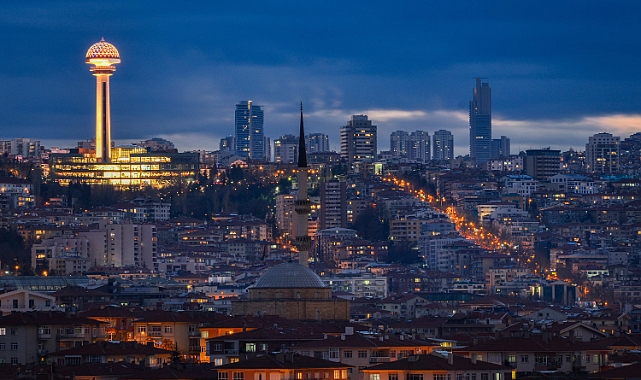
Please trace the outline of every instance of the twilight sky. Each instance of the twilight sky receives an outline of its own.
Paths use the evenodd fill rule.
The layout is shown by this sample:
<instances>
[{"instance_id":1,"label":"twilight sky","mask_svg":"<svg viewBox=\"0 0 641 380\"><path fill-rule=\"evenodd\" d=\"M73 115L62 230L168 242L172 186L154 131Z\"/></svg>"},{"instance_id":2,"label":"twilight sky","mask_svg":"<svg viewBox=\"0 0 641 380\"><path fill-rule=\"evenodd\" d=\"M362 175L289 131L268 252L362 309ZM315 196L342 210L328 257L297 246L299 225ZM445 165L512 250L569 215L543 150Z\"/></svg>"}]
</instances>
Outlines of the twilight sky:
<instances>
[{"instance_id":1,"label":"twilight sky","mask_svg":"<svg viewBox=\"0 0 641 380\"><path fill-rule=\"evenodd\" d=\"M265 134L273 139L285 133L297 134L298 102L304 102L307 132L329 133L331 147L338 150L338 130L354 114L366 114L378 125L379 149L389 148L389 133L395 130L453 131L457 155L469 153L467 109L476 77L485 77L493 91L493 137L510 136L513 153L530 148L584 149L588 136L605 130L623 138L641 130L641 1L412 1L390 2L354 1L195 2L152 1L23 1L3 0L0 9L0 140L18 137L38 138L47 146L65 147L94 136L95 81L83 59L88 47L102 38L118 47L122 60L111 80L112 137L118 142L135 142L155 136L172 140L180 150L195 149L217 150L220 137L233 134L234 104L249 98L265 109Z\"/></svg>"}]
</instances>

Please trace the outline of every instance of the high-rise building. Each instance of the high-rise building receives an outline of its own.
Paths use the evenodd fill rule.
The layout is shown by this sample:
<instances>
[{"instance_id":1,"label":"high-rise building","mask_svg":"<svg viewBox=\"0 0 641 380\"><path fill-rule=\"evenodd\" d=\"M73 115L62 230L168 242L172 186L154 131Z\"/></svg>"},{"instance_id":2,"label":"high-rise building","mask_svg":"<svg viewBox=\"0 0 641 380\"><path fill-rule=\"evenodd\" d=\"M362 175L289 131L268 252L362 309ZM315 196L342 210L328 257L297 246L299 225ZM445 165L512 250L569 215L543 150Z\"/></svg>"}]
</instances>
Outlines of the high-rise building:
<instances>
[{"instance_id":1,"label":"high-rise building","mask_svg":"<svg viewBox=\"0 0 641 380\"><path fill-rule=\"evenodd\" d=\"M220 139L219 150L222 152L233 152L235 148L234 143L234 136L228 136Z\"/></svg>"},{"instance_id":2,"label":"high-rise building","mask_svg":"<svg viewBox=\"0 0 641 380\"><path fill-rule=\"evenodd\" d=\"M445 160L454 158L454 149L453 136L451 132L446 130L439 130L434 132L433 139L433 159L438 160Z\"/></svg>"},{"instance_id":3,"label":"high-rise building","mask_svg":"<svg viewBox=\"0 0 641 380\"><path fill-rule=\"evenodd\" d=\"M618 171L620 166L620 137L614 136L610 133L602 132L589 137L589 141L586 145L586 151L587 167L589 171L600 173L606 173L610 174Z\"/></svg>"},{"instance_id":4,"label":"high-rise building","mask_svg":"<svg viewBox=\"0 0 641 380\"><path fill-rule=\"evenodd\" d=\"M235 116L235 154L239 156L252 160L265 160L264 130L263 128L264 116L261 106L254 105L252 100L242 101L236 105Z\"/></svg>"},{"instance_id":5,"label":"high-rise building","mask_svg":"<svg viewBox=\"0 0 641 380\"><path fill-rule=\"evenodd\" d=\"M86 63L94 66L90 68L96 78L96 158L103 162L109 162L111 157L111 135L110 112L110 91L109 78L117 68L113 65L121 62L119 53L115 46L109 43L105 42L103 37L100 42L93 44L89 49L86 55Z\"/></svg>"},{"instance_id":6,"label":"high-rise building","mask_svg":"<svg viewBox=\"0 0 641 380\"><path fill-rule=\"evenodd\" d=\"M560 163L561 161L560 150L553 150L548 148L546 149L534 149L526 150L526 158L525 167L526 173L534 179L540 181L544 181L553 176L559 174L560 170Z\"/></svg>"},{"instance_id":7,"label":"high-rise building","mask_svg":"<svg viewBox=\"0 0 641 380\"><path fill-rule=\"evenodd\" d=\"M501 157L506 157L510 156L510 139L502 135L500 139L492 139L491 144L491 158L493 159Z\"/></svg>"},{"instance_id":8,"label":"high-rise building","mask_svg":"<svg viewBox=\"0 0 641 380\"><path fill-rule=\"evenodd\" d=\"M424 131L415 131L410 134L408 138L408 144L407 153L409 160L424 163L430 160L430 143L429 134Z\"/></svg>"},{"instance_id":9,"label":"high-rise building","mask_svg":"<svg viewBox=\"0 0 641 380\"><path fill-rule=\"evenodd\" d=\"M325 152L329 152L330 150L329 139L328 135L321 133L313 133L306 136L307 152L311 154Z\"/></svg>"},{"instance_id":10,"label":"high-rise building","mask_svg":"<svg viewBox=\"0 0 641 380\"><path fill-rule=\"evenodd\" d=\"M274 140L274 162L279 163L293 163L297 161L298 153L298 148L299 138L296 136L290 134L288 135L284 135L279 138Z\"/></svg>"},{"instance_id":11,"label":"high-rise building","mask_svg":"<svg viewBox=\"0 0 641 380\"><path fill-rule=\"evenodd\" d=\"M332 180L321 182L320 187L321 208L320 211L320 224L319 229L323 230L337 227L346 228L347 224L347 212L346 189L346 182L333 179Z\"/></svg>"},{"instance_id":12,"label":"high-rise building","mask_svg":"<svg viewBox=\"0 0 641 380\"><path fill-rule=\"evenodd\" d=\"M368 120L367 115L353 115L346 126L340 126L341 150L341 158L345 160L350 165L355 162L372 162L376 160L377 154L377 126L372 125L372 121Z\"/></svg>"},{"instance_id":13,"label":"high-rise building","mask_svg":"<svg viewBox=\"0 0 641 380\"><path fill-rule=\"evenodd\" d=\"M470 142L470 158L476 158L478 163L483 163L487 161L491 158L491 145L492 131L491 108L491 90L488 83L482 83L480 78L476 78L476 85L473 92L473 99L469 105Z\"/></svg>"},{"instance_id":14,"label":"high-rise building","mask_svg":"<svg viewBox=\"0 0 641 380\"><path fill-rule=\"evenodd\" d=\"M406 131L398 130L390 134L390 152L393 157L406 157L408 153L408 149L409 135Z\"/></svg>"}]
</instances>

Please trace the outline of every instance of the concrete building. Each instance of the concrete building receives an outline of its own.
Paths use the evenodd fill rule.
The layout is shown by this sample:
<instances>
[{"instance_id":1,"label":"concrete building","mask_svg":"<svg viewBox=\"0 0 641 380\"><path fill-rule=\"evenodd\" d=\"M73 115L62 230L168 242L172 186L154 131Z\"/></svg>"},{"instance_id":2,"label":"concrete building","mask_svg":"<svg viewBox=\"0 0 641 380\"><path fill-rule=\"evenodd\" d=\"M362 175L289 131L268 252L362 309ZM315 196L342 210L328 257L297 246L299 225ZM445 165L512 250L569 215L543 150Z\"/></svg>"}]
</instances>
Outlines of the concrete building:
<instances>
[{"instance_id":1,"label":"concrete building","mask_svg":"<svg viewBox=\"0 0 641 380\"><path fill-rule=\"evenodd\" d=\"M372 121L368 120L367 115L353 115L346 125L340 127L340 137L341 157L350 165L356 162L372 162L376 160L377 154L377 126L372 125Z\"/></svg>"},{"instance_id":2,"label":"concrete building","mask_svg":"<svg viewBox=\"0 0 641 380\"><path fill-rule=\"evenodd\" d=\"M406 131L398 130L390 134L390 151L393 157L407 157L408 151L409 135Z\"/></svg>"},{"instance_id":3,"label":"concrete building","mask_svg":"<svg viewBox=\"0 0 641 380\"><path fill-rule=\"evenodd\" d=\"M544 181L560 172L560 165L561 161L560 150L553 150L548 148L546 149L534 149L526 150L526 156L525 169L527 174L536 180L540 181Z\"/></svg>"},{"instance_id":4,"label":"concrete building","mask_svg":"<svg viewBox=\"0 0 641 380\"><path fill-rule=\"evenodd\" d=\"M346 182L335 179L331 179L333 180L321 182L320 187L320 197L321 201L320 216L320 224L319 228L322 230L329 228L340 227L347 228L347 212L346 189Z\"/></svg>"},{"instance_id":5,"label":"concrete building","mask_svg":"<svg viewBox=\"0 0 641 380\"><path fill-rule=\"evenodd\" d=\"M446 130L437 130L432 137L433 141L432 147L433 155L433 159L438 160L446 160L454 158L454 147L453 136L451 132Z\"/></svg>"},{"instance_id":6,"label":"concrete building","mask_svg":"<svg viewBox=\"0 0 641 380\"><path fill-rule=\"evenodd\" d=\"M424 131L417 131L409 133L407 151L407 156L410 161L424 163L429 161L431 157L430 150L430 141L429 134Z\"/></svg>"},{"instance_id":7,"label":"concrete building","mask_svg":"<svg viewBox=\"0 0 641 380\"><path fill-rule=\"evenodd\" d=\"M297 161L298 153L298 137L290 134L288 134L274 140L274 162L279 163L285 163L289 164L293 163Z\"/></svg>"},{"instance_id":8,"label":"concrete building","mask_svg":"<svg viewBox=\"0 0 641 380\"><path fill-rule=\"evenodd\" d=\"M219 148L220 152L234 152L235 150L235 140L234 136L228 136L220 139Z\"/></svg>"},{"instance_id":9,"label":"concrete building","mask_svg":"<svg viewBox=\"0 0 641 380\"><path fill-rule=\"evenodd\" d=\"M491 156L493 159L501 157L505 157L510 156L510 139L502 135L500 139L492 139L491 146Z\"/></svg>"},{"instance_id":10,"label":"concrete building","mask_svg":"<svg viewBox=\"0 0 641 380\"><path fill-rule=\"evenodd\" d=\"M327 134L321 133L311 133L306 136L307 152L308 154L312 154L326 152L330 152L329 138Z\"/></svg>"},{"instance_id":11,"label":"concrete building","mask_svg":"<svg viewBox=\"0 0 641 380\"><path fill-rule=\"evenodd\" d=\"M608 133L602 132L589 137L589 141L586 145L586 153L587 169L592 172L597 173L604 173L611 174L619 171L620 165L620 137Z\"/></svg>"}]
</instances>

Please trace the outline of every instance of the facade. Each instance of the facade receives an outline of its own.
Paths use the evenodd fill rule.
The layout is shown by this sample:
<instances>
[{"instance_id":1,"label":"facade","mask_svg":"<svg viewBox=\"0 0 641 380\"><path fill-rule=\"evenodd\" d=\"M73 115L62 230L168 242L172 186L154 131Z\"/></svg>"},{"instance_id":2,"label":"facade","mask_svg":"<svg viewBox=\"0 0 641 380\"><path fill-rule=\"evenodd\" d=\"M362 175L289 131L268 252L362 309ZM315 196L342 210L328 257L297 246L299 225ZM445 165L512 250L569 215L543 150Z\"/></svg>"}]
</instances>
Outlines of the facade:
<instances>
[{"instance_id":1,"label":"facade","mask_svg":"<svg viewBox=\"0 0 641 380\"><path fill-rule=\"evenodd\" d=\"M492 124L491 113L491 90L488 83L482 83L481 78L476 78L476 85L473 92L473 99L469 105L470 142L470 157L476 159L478 163L484 163L492 158L491 153Z\"/></svg>"},{"instance_id":2,"label":"facade","mask_svg":"<svg viewBox=\"0 0 641 380\"><path fill-rule=\"evenodd\" d=\"M500 139L492 139L491 146L491 158L493 159L510 156L510 139L502 135Z\"/></svg>"},{"instance_id":3,"label":"facade","mask_svg":"<svg viewBox=\"0 0 641 380\"><path fill-rule=\"evenodd\" d=\"M331 320L340 321L346 321L350 319L350 301L342 299L336 299L332 297L332 289L324 284L320 277L304 265L292 262L287 262L268 269L248 291L248 298L241 300L232 300L232 315L279 315L292 320L323 321Z\"/></svg>"},{"instance_id":4,"label":"facade","mask_svg":"<svg viewBox=\"0 0 641 380\"><path fill-rule=\"evenodd\" d=\"M0 141L0 154L6 154L15 157L29 158L34 157L40 157L41 152L40 141L28 138L13 138L15 139Z\"/></svg>"},{"instance_id":5,"label":"facade","mask_svg":"<svg viewBox=\"0 0 641 380\"><path fill-rule=\"evenodd\" d=\"M328 380L348 380L348 369L351 366L335 361L331 361L313 357L299 355L292 353L269 354L265 353L250 360L226 364L216 367L218 380L292 380L296 379L300 380L304 379L315 380L325 379Z\"/></svg>"},{"instance_id":6,"label":"facade","mask_svg":"<svg viewBox=\"0 0 641 380\"><path fill-rule=\"evenodd\" d=\"M414 355L402 360L382 364L362 369L366 380L396 380L400 379L415 380L460 380L464 379L489 380L509 380L517 378L512 368L496 364L473 359L469 359L449 353L439 354L434 353L430 354Z\"/></svg>"},{"instance_id":7,"label":"facade","mask_svg":"<svg viewBox=\"0 0 641 380\"><path fill-rule=\"evenodd\" d=\"M376 160L377 154L377 126L372 125L372 121L368 119L367 115L353 115L346 125L340 127L341 149L341 157L350 165L356 162L372 162Z\"/></svg>"},{"instance_id":8,"label":"facade","mask_svg":"<svg viewBox=\"0 0 641 380\"><path fill-rule=\"evenodd\" d=\"M598 173L611 174L617 172L620 167L620 137L608 133L602 132L589 137L589 141L586 145L586 151L587 169L592 172Z\"/></svg>"},{"instance_id":9,"label":"facade","mask_svg":"<svg viewBox=\"0 0 641 380\"><path fill-rule=\"evenodd\" d=\"M236 105L235 116L235 155L252 160L265 160L264 130L263 128L264 118L264 114L261 106L254 105L252 100L242 101Z\"/></svg>"},{"instance_id":10,"label":"facade","mask_svg":"<svg viewBox=\"0 0 641 380\"><path fill-rule=\"evenodd\" d=\"M141 141L140 146L148 149L149 151L154 152L165 151L163 152L171 151L175 151L176 148L172 142L161 138L155 137L157 138L153 138L143 141Z\"/></svg>"},{"instance_id":11,"label":"facade","mask_svg":"<svg viewBox=\"0 0 641 380\"><path fill-rule=\"evenodd\" d=\"M327 134L321 133L311 133L306 136L307 152L311 154L326 152L330 152L329 138Z\"/></svg>"},{"instance_id":12,"label":"facade","mask_svg":"<svg viewBox=\"0 0 641 380\"><path fill-rule=\"evenodd\" d=\"M320 216L320 223L319 227L321 230L338 227L347 228L347 219L346 182L333 179L329 181L321 182L320 187L320 197L321 201Z\"/></svg>"},{"instance_id":13,"label":"facade","mask_svg":"<svg viewBox=\"0 0 641 380\"><path fill-rule=\"evenodd\" d=\"M408 143L409 135L406 131L398 130L390 134L390 151L393 157L406 157L408 152Z\"/></svg>"},{"instance_id":14,"label":"facade","mask_svg":"<svg viewBox=\"0 0 641 380\"><path fill-rule=\"evenodd\" d=\"M451 132L446 130L439 130L434 132L433 139L433 155L433 159L438 160L446 160L454 158L454 147L453 136Z\"/></svg>"},{"instance_id":15,"label":"facade","mask_svg":"<svg viewBox=\"0 0 641 380\"><path fill-rule=\"evenodd\" d=\"M197 153L138 153L121 156L117 162L101 162L98 158L87 155L70 153L68 154L51 154L50 159L51 174L52 180L66 186L70 183L78 181L89 184L100 185L110 185L120 188L140 188L148 186L158 188L182 182L187 183L195 181L199 171L199 157Z\"/></svg>"},{"instance_id":16,"label":"facade","mask_svg":"<svg viewBox=\"0 0 641 380\"><path fill-rule=\"evenodd\" d=\"M298 137L291 135L284 135L279 138L274 140L274 162L279 163L284 163L289 164L297 162L298 152Z\"/></svg>"},{"instance_id":17,"label":"facade","mask_svg":"<svg viewBox=\"0 0 641 380\"><path fill-rule=\"evenodd\" d=\"M234 136L226 136L228 137L221 138L219 145L219 150L222 152L234 152L235 148L235 140Z\"/></svg>"},{"instance_id":18,"label":"facade","mask_svg":"<svg viewBox=\"0 0 641 380\"><path fill-rule=\"evenodd\" d=\"M33 193L33 187L32 183L26 180L12 177L0 178L0 209L8 209L27 208L35 205L36 203L35 195Z\"/></svg>"},{"instance_id":19,"label":"facade","mask_svg":"<svg viewBox=\"0 0 641 380\"><path fill-rule=\"evenodd\" d=\"M430 141L429 134L424 131L416 131L409 134L407 148L407 156L410 161L419 162L424 163L430 160L431 156L430 151Z\"/></svg>"},{"instance_id":20,"label":"facade","mask_svg":"<svg viewBox=\"0 0 641 380\"><path fill-rule=\"evenodd\" d=\"M534 149L526 150L526 156L525 169L527 174L536 180L540 181L544 181L553 176L557 175L560 171L560 165L561 161L560 150L554 150L547 148L549 149Z\"/></svg>"}]
</instances>

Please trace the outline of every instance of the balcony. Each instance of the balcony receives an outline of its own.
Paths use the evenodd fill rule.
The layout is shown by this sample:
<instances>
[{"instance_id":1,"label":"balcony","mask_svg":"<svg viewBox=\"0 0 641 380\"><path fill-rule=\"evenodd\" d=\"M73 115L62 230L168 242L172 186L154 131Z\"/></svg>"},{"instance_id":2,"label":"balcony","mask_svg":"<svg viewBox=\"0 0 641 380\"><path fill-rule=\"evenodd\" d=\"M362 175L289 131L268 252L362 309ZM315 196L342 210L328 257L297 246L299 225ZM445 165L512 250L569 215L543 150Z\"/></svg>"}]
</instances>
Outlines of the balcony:
<instances>
[{"instance_id":1,"label":"balcony","mask_svg":"<svg viewBox=\"0 0 641 380\"><path fill-rule=\"evenodd\" d=\"M51 333L49 332L38 332L37 337L37 339L50 339L51 337Z\"/></svg>"},{"instance_id":2,"label":"balcony","mask_svg":"<svg viewBox=\"0 0 641 380\"><path fill-rule=\"evenodd\" d=\"M239 354L239 350L237 349L225 349L224 352L225 355L237 355Z\"/></svg>"},{"instance_id":3,"label":"balcony","mask_svg":"<svg viewBox=\"0 0 641 380\"><path fill-rule=\"evenodd\" d=\"M392 358L388 357L370 357L369 362L370 363L383 363L390 362Z\"/></svg>"},{"instance_id":4,"label":"balcony","mask_svg":"<svg viewBox=\"0 0 641 380\"><path fill-rule=\"evenodd\" d=\"M162 336L162 332L160 331L149 331L148 334L148 336L153 336L157 337Z\"/></svg>"}]
</instances>

